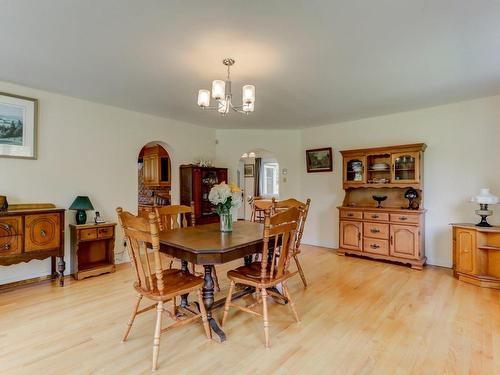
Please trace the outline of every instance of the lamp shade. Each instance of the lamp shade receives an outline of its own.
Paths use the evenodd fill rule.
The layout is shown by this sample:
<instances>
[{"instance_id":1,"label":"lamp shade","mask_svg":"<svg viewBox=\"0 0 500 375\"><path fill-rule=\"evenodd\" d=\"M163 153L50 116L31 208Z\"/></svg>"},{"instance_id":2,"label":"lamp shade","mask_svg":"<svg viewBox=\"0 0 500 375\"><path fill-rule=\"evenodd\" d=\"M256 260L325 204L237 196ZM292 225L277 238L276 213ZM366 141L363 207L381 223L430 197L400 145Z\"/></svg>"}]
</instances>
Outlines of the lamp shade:
<instances>
[{"instance_id":1,"label":"lamp shade","mask_svg":"<svg viewBox=\"0 0 500 375\"><path fill-rule=\"evenodd\" d=\"M71 210L94 210L94 208L88 196L77 196L69 208Z\"/></svg>"},{"instance_id":2,"label":"lamp shade","mask_svg":"<svg viewBox=\"0 0 500 375\"><path fill-rule=\"evenodd\" d=\"M208 90L201 89L200 91L199 89L198 100L198 106L203 107L208 107L210 103L210 91Z\"/></svg>"},{"instance_id":3,"label":"lamp shade","mask_svg":"<svg viewBox=\"0 0 500 375\"><path fill-rule=\"evenodd\" d=\"M471 200L472 202L476 202L480 204L496 204L499 202L499 198L490 193L490 189L486 188L482 188L481 187L480 192L477 196L472 197Z\"/></svg>"},{"instance_id":4,"label":"lamp shade","mask_svg":"<svg viewBox=\"0 0 500 375\"><path fill-rule=\"evenodd\" d=\"M255 86L253 85L244 85L242 89L242 93L243 103L246 104L254 103L255 101Z\"/></svg>"},{"instance_id":5,"label":"lamp shade","mask_svg":"<svg viewBox=\"0 0 500 375\"><path fill-rule=\"evenodd\" d=\"M225 97L225 81L221 80L214 80L212 83L212 97L217 100L222 99Z\"/></svg>"}]
</instances>

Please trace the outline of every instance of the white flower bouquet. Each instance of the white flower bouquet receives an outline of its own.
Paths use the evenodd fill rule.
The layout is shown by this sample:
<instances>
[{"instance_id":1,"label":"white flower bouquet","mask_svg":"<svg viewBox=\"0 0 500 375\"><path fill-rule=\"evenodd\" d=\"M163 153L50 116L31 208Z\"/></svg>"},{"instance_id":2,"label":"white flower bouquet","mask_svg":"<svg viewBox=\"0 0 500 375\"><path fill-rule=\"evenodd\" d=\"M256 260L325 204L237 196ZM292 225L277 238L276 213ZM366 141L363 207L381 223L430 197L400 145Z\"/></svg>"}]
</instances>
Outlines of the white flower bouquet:
<instances>
[{"instance_id":1,"label":"white flower bouquet","mask_svg":"<svg viewBox=\"0 0 500 375\"><path fill-rule=\"evenodd\" d=\"M232 232L232 220L231 209L240 207L242 202L241 193L241 189L234 184L228 185L223 181L221 184L215 185L211 188L209 195L209 201L216 206L216 211L220 218L221 232Z\"/></svg>"}]
</instances>

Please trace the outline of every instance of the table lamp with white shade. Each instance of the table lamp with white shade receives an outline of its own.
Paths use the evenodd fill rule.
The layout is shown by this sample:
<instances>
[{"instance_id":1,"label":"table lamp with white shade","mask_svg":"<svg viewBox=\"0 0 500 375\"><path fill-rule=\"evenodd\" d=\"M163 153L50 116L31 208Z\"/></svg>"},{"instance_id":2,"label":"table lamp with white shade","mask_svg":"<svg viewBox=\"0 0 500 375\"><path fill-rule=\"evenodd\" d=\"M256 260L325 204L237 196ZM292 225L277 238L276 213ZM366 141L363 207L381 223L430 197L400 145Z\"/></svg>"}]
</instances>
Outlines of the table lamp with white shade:
<instances>
[{"instance_id":1,"label":"table lamp with white shade","mask_svg":"<svg viewBox=\"0 0 500 375\"><path fill-rule=\"evenodd\" d=\"M481 217L481 221L475 226L484 227L490 227L493 226L489 224L486 219L486 218L494 213L488 209L488 205L493 204L499 204L499 198L490 193L490 188L481 188L479 194L471 198L471 202L475 202L480 204L480 208L474 212Z\"/></svg>"}]
</instances>

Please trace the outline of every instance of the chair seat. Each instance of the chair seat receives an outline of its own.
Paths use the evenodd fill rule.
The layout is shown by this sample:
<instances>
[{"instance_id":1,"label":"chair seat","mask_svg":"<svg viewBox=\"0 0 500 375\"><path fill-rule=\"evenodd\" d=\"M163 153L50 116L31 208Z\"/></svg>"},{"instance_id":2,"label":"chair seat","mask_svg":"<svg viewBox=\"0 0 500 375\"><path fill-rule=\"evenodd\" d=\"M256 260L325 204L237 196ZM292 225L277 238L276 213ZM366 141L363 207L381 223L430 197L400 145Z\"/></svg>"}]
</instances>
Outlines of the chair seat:
<instances>
[{"instance_id":1,"label":"chair seat","mask_svg":"<svg viewBox=\"0 0 500 375\"><path fill-rule=\"evenodd\" d=\"M157 287L157 279L155 274L152 275L153 290L147 290L143 288L136 282L134 284L134 288L140 293L146 297L154 300L165 301L170 299L176 296L200 289L203 285L204 281L203 278L187 273L185 273L178 269L168 269L163 271L163 281L165 288L161 296Z\"/></svg>"},{"instance_id":2,"label":"chair seat","mask_svg":"<svg viewBox=\"0 0 500 375\"><path fill-rule=\"evenodd\" d=\"M284 275L278 278L275 277L271 278L261 279L261 262L259 261L257 262L253 262L249 265L241 266L233 270L228 271L227 276L229 279L234 281L238 283L249 285L257 287L266 287L275 285L287 279L298 272L290 272L286 271ZM268 266L268 274L271 268Z\"/></svg>"}]
</instances>

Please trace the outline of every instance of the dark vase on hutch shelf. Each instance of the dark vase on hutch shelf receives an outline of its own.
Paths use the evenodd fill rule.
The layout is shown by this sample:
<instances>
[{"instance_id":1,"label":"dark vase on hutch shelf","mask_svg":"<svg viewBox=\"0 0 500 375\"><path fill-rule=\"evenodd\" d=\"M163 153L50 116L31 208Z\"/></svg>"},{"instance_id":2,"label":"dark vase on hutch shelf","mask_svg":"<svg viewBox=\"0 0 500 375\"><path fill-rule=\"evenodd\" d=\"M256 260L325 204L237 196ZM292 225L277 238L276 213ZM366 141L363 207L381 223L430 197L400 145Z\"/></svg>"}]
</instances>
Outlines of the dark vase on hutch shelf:
<instances>
[{"instance_id":1,"label":"dark vase on hutch shelf","mask_svg":"<svg viewBox=\"0 0 500 375\"><path fill-rule=\"evenodd\" d=\"M216 211L216 207L209 201L209 194L212 187L216 184L227 182L227 168L207 167L203 167L193 164L180 166L180 203L188 206L194 201L195 213L195 220L197 225L202 224L215 223L219 222L219 217Z\"/></svg>"}]
</instances>

